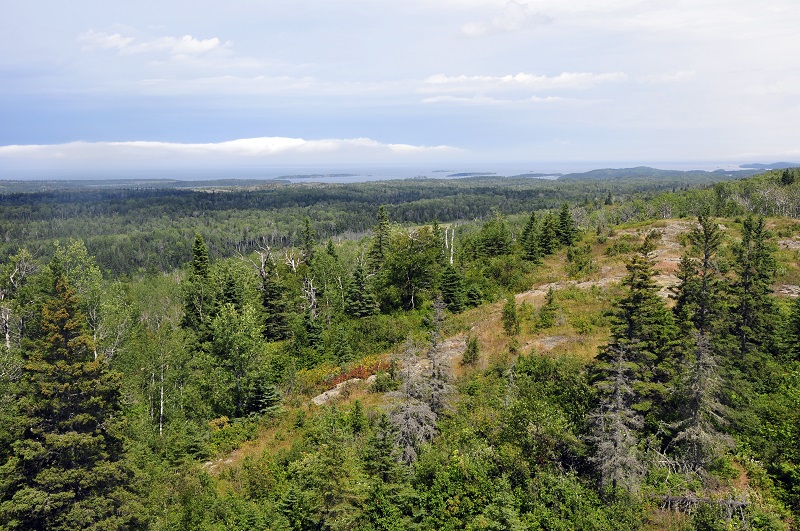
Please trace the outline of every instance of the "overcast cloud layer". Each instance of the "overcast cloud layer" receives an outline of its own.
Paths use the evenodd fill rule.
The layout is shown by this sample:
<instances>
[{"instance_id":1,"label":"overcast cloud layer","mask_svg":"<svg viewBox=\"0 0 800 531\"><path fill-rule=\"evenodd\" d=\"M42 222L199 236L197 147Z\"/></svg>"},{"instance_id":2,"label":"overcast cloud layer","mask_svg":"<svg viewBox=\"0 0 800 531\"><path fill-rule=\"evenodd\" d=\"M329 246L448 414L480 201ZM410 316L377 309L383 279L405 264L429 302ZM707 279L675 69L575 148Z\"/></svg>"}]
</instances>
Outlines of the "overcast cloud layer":
<instances>
[{"instance_id":1,"label":"overcast cloud layer","mask_svg":"<svg viewBox=\"0 0 800 531\"><path fill-rule=\"evenodd\" d=\"M533 171L541 161L768 161L800 159L800 5L794 0L759 2L732 0L544 0L540 1L492 0L331 0L141 1L135 2L26 0L6 3L0 23L0 178L14 178L16 170L208 167L305 163L371 163L526 162Z\"/></svg>"}]
</instances>

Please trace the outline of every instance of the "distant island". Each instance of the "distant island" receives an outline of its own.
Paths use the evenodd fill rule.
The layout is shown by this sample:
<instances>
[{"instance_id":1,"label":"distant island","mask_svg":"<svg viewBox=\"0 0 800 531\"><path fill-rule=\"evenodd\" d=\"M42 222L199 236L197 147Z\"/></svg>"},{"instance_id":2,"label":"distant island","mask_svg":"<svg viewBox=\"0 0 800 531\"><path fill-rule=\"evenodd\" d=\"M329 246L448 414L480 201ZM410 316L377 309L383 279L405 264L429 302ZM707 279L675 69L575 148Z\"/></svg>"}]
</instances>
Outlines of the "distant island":
<instances>
[{"instance_id":1,"label":"distant island","mask_svg":"<svg viewBox=\"0 0 800 531\"><path fill-rule=\"evenodd\" d=\"M738 167L748 169L784 169L789 168L800 167L800 163L782 162L776 162L771 164L755 163L743 164Z\"/></svg>"},{"instance_id":2,"label":"distant island","mask_svg":"<svg viewBox=\"0 0 800 531\"><path fill-rule=\"evenodd\" d=\"M494 172L462 172L458 173L453 173L448 175L447 177L452 178L472 177L481 176L487 176L498 175Z\"/></svg>"},{"instance_id":3,"label":"distant island","mask_svg":"<svg viewBox=\"0 0 800 531\"><path fill-rule=\"evenodd\" d=\"M284 175L275 177L276 180L297 179L309 179L330 178L353 177L358 176L358 174L346 173L331 173L329 174L308 174L288 175Z\"/></svg>"}]
</instances>

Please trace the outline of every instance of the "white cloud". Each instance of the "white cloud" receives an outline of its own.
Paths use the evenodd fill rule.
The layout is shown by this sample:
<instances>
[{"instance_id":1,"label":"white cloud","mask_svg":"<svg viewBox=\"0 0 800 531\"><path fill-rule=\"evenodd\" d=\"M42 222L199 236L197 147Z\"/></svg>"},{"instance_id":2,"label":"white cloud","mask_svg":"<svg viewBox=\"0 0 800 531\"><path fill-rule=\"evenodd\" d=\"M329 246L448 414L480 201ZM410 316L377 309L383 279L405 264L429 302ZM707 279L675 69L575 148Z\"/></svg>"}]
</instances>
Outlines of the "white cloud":
<instances>
[{"instance_id":1,"label":"white cloud","mask_svg":"<svg viewBox=\"0 0 800 531\"><path fill-rule=\"evenodd\" d=\"M442 74L434 75L427 78L426 83L426 89L432 91L469 91L485 89L517 89L521 88L542 90L551 89L586 89L602 83L621 82L627 80L628 76L622 72L602 73L598 74L586 72L564 72L556 76L547 76L521 72L515 75L495 76L478 75L474 76L461 75L457 76L449 76Z\"/></svg>"},{"instance_id":2,"label":"white cloud","mask_svg":"<svg viewBox=\"0 0 800 531\"><path fill-rule=\"evenodd\" d=\"M487 21L475 22L471 22L464 25L461 29L462 34L467 37L481 37L495 34L516 32L535 25L547 24L551 22L551 18L541 13L533 12L527 3L518 2L514 0L509 0L502 8L499 13Z\"/></svg>"},{"instance_id":3,"label":"white cloud","mask_svg":"<svg viewBox=\"0 0 800 531\"><path fill-rule=\"evenodd\" d=\"M277 137L261 137L234 140L216 143L178 143L147 141L109 142L74 142L50 145L14 145L0 146L0 163L5 162L8 167L47 167L56 164L60 167L91 165L97 167L151 167L163 164L171 166L176 164L194 167L201 165L223 165L273 161L294 162L338 160L343 157L347 160L379 160L398 161L455 154L461 150L450 146L425 146L397 143L384 143L367 138L305 140L301 138Z\"/></svg>"},{"instance_id":4,"label":"white cloud","mask_svg":"<svg viewBox=\"0 0 800 531\"><path fill-rule=\"evenodd\" d=\"M78 37L78 41L84 44L84 49L116 49L121 54L159 53L164 52L174 56L180 56L187 55L192 56L204 54L230 46L230 42L222 43L219 38L215 37L207 39L197 39L190 35L185 35L181 37L165 36L139 42L136 38L124 36L119 33L107 33L90 30L82 33Z\"/></svg>"},{"instance_id":5,"label":"white cloud","mask_svg":"<svg viewBox=\"0 0 800 531\"><path fill-rule=\"evenodd\" d=\"M550 104L571 101L575 101L570 99L561 97L553 96L540 97L535 95L524 99L501 99L484 96L479 96L463 97L447 95L437 96L422 99L422 103L435 104L439 103L475 106L498 106L505 105L536 104Z\"/></svg>"},{"instance_id":6,"label":"white cloud","mask_svg":"<svg viewBox=\"0 0 800 531\"><path fill-rule=\"evenodd\" d=\"M78 37L78 42L83 43L86 50L99 49L112 49L123 50L136 40L132 37L127 37L123 36L119 33L112 33L98 32L90 30L82 33Z\"/></svg>"}]
</instances>

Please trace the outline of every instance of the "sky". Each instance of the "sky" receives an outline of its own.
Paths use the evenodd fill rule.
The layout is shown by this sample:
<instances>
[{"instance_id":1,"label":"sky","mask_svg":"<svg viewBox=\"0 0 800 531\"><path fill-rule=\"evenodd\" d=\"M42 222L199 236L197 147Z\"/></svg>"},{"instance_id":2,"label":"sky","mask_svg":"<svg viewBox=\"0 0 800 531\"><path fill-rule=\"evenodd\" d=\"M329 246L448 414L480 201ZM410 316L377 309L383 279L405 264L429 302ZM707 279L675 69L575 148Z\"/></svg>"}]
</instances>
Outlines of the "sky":
<instances>
[{"instance_id":1,"label":"sky","mask_svg":"<svg viewBox=\"0 0 800 531\"><path fill-rule=\"evenodd\" d=\"M657 167L680 161L769 162L800 159L800 4L793 0L437 0L214 0L108 1L0 0L0 178L11 179L33 173L97 172L115 175L124 170L251 169L298 165L387 164L462 167L472 164L521 163L533 171L596 161L646 163Z\"/></svg>"}]
</instances>

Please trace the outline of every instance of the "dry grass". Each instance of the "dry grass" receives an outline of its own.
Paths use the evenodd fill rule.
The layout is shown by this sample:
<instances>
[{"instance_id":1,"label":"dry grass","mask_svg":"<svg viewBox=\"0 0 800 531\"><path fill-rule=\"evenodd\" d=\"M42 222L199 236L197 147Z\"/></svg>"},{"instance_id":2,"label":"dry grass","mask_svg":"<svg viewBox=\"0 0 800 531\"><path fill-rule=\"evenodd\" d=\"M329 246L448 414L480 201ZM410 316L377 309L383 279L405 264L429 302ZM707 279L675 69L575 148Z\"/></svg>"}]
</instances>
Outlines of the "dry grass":
<instances>
[{"instance_id":1,"label":"dry grass","mask_svg":"<svg viewBox=\"0 0 800 531\"><path fill-rule=\"evenodd\" d=\"M610 323L606 315L621 293L619 283L626 273L624 256L609 256L604 253L615 241L624 240L635 246L654 227L662 233L655 252L657 281L662 287L661 296L669 295L669 287L678 283L674 273L685 248L681 245L682 237L695 223L684 220L661 220L652 224L643 223L623 226L606 235L587 234L582 242L592 244L592 257L596 267L581 278L569 278L565 270L566 256L563 250L547 258L530 274L531 289L516 295L522 332L516 337L518 354L537 354L549 356L573 356L588 362L608 340ZM504 332L501 322L503 300L449 317L444 326L450 366L455 377L463 377L487 368L496 361L510 362L516 354L509 352L512 341ZM246 457L255 458L287 449L300 431L294 424L301 411L309 420L323 409L312 405L304 398L286 406L283 414L272 425L263 428L257 439L246 443L232 453L209 464L207 468L215 474L238 467ZM778 233L785 242L776 253L779 265L779 284L800 284L800 222L793 220L778 220L771 223L770 229ZM370 393L363 382L329 403L346 409L358 398L367 409L385 407L387 399L382 394ZM685 522L674 513L660 511L654 513L646 529L681 529ZM550 288L554 290L557 309L553 325L544 329L538 325L538 313ZM460 364L467 335L477 338L480 358L475 364L466 367ZM740 238L737 225L729 220L720 220L728 241ZM388 352L375 358L385 361L399 357L397 352Z\"/></svg>"}]
</instances>

